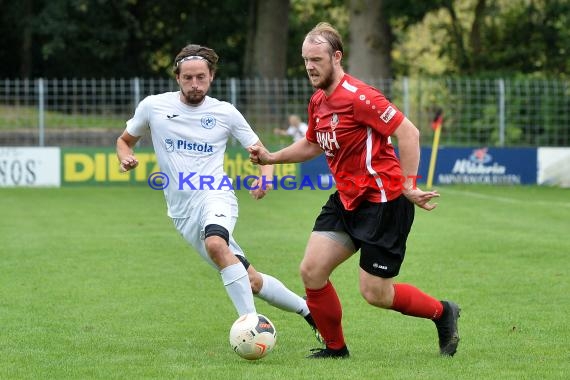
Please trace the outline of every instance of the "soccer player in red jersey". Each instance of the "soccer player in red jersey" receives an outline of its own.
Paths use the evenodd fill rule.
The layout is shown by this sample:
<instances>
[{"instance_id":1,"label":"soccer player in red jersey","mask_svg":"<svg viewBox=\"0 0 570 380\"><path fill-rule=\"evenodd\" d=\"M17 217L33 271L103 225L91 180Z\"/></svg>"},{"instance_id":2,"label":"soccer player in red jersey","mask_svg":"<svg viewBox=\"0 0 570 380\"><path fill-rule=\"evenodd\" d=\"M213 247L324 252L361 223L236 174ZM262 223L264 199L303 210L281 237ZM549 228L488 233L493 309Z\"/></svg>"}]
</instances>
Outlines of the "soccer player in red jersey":
<instances>
[{"instance_id":1,"label":"soccer player in red jersey","mask_svg":"<svg viewBox=\"0 0 570 380\"><path fill-rule=\"evenodd\" d=\"M261 146L249 149L251 162L262 165L269 164L303 162L324 153L338 190L330 196L316 220L299 270L306 290L308 307L326 344L325 348L315 350L308 358L345 358L349 356L342 328L342 310L339 298L329 278L334 269L360 250L359 275L360 291L365 300L373 306L394 310L406 315L433 320L438 332L440 354L453 357L457 349L459 338L457 323L460 310L455 302L438 300L409 284L395 282L405 255L407 237L413 222L415 205L429 211L437 207L430 200L440 195L435 191L423 191L415 186L420 156L419 131L409 119L378 90L345 73L342 66L343 44L339 32L327 23L320 23L307 34L302 45L302 54L310 82L316 90L308 105L308 129L306 137L279 151L271 153ZM399 159L391 143L392 136L398 140Z\"/></svg>"}]
</instances>

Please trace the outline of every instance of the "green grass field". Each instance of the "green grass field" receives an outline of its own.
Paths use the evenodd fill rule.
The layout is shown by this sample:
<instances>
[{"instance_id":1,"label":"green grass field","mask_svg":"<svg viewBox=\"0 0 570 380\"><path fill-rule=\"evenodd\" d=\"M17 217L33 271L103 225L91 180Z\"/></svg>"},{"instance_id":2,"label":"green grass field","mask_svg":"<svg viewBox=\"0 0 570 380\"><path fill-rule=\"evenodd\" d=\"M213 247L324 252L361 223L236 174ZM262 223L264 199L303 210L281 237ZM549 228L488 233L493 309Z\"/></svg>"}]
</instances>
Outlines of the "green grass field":
<instances>
[{"instance_id":1,"label":"green grass field","mask_svg":"<svg viewBox=\"0 0 570 380\"><path fill-rule=\"evenodd\" d=\"M268 357L251 363L233 353L228 343L228 329L237 317L216 272L199 259L176 232L166 215L162 193L143 187L82 187L57 189L0 189L0 379L411 379L563 379L570 373L569 285L570 223L570 190L532 187L443 187L438 209L430 213L418 209L400 281L412 283L436 297L454 299L463 308L460 323L461 344L455 358L439 357L434 323L371 307L358 295L358 261L356 256L338 269L332 277L344 307L344 329L352 357L347 360L308 361L304 357L316 344L307 325L299 316L280 311L258 300L258 310L273 320L278 331L278 345ZM277 190L261 201L252 201L245 192L239 193L241 213L235 235L257 269L275 275L301 295L304 290L297 270L313 221L326 197L326 192Z\"/></svg>"}]
</instances>

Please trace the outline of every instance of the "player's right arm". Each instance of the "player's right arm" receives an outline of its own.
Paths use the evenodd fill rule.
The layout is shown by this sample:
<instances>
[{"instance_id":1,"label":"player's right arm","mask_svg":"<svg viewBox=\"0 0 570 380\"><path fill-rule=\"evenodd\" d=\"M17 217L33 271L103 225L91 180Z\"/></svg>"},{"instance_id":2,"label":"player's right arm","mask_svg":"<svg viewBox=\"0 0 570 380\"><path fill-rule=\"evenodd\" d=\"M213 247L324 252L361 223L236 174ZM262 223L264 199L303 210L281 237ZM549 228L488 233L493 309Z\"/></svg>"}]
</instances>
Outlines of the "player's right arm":
<instances>
[{"instance_id":1,"label":"player's right arm","mask_svg":"<svg viewBox=\"0 0 570 380\"><path fill-rule=\"evenodd\" d=\"M259 146L253 146L248 149L250 154L250 161L255 164L263 165L285 163L295 163L304 162L316 157L322 153L322 150L318 144L310 142L305 138L302 139L274 153L269 152L266 148Z\"/></svg>"},{"instance_id":2,"label":"player's right arm","mask_svg":"<svg viewBox=\"0 0 570 380\"><path fill-rule=\"evenodd\" d=\"M117 140L116 145L116 150L121 172L125 172L137 167L139 163L134 154L134 148L137 142L149 127L149 117L152 107L152 100L155 96L148 96L139 103L132 118L127 121L125 130Z\"/></svg>"},{"instance_id":3,"label":"player's right arm","mask_svg":"<svg viewBox=\"0 0 570 380\"><path fill-rule=\"evenodd\" d=\"M140 137L130 135L126 130L122 134L117 140L116 147L117 155L120 165L120 171L124 172L128 171L137 167L139 163L137 159L134 154L134 150L133 149Z\"/></svg>"}]
</instances>

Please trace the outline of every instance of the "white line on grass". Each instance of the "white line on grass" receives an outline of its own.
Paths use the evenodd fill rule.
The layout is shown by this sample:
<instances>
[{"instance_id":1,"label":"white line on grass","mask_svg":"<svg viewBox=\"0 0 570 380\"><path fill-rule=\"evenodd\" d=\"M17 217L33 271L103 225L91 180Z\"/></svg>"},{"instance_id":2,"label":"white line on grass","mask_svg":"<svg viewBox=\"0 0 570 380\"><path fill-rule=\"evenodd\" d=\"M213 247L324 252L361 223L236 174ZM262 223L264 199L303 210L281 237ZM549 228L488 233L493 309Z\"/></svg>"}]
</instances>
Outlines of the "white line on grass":
<instances>
[{"instance_id":1,"label":"white line on grass","mask_svg":"<svg viewBox=\"0 0 570 380\"><path fill-rule=\"evenodd\" d=\"M448 193L464 195L482 199L495 201L504 203L517 204L536 205L562 207L570 208L570 202L554 202L538 200L524 200L493 195L483 194L465 190L458 190L445 188L442 193L448 192Z\"/></svg>"}]
</instances>

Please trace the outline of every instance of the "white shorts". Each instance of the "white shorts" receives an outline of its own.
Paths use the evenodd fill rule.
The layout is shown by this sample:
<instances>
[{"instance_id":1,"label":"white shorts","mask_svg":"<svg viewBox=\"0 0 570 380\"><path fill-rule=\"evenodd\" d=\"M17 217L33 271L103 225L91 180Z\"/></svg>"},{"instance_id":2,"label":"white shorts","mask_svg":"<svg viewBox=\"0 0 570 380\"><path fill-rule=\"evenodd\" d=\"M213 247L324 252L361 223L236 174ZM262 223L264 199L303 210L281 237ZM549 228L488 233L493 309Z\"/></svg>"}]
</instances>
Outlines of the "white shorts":
<instances>
[{"instance_id":1,"label":"white shorts","mask_svg":"<svg viewBox=\"0 0 570 380\"><path fill-rule=\"evenodd\" d=\"M206 251L204 242L205 228L207 225L216 224L224 227L229 233L229 245L230 249L234 254L244 256L243 252L233 237L233 231L238 218L238 206L237 199L233 191L223 190L208 190L202 198L192 208L190 216L186 218L172 218L175 227L182 236L200 255L204 260L217 270L220 270L217 266L211 259Z\"/></svg>"}]
</instances>

